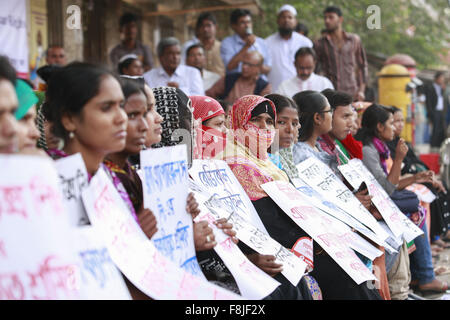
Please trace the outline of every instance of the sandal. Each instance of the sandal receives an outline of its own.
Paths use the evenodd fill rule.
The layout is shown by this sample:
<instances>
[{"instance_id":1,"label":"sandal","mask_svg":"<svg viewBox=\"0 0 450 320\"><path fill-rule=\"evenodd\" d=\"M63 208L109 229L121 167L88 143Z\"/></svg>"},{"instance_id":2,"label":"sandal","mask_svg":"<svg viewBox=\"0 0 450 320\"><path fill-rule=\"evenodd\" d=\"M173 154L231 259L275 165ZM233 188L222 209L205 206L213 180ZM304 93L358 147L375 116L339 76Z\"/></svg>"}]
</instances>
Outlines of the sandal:
<instances>
[{"instance_id":1,"label":"sandal","mask_svg":"<svg viewBox=\"0 0 450 320\"><path fill-rule=\"evenodd\" d=\"M419 287L417 287L416 291L424 295L429 294L435 294L446 293L448 289L448 284L445 282L441 282L441 287L437 289L423 289Z\"/></svg>"},{"instance_id":2,"label":"sandal","mask_svg":"<svg viewBox=\"0 0 450 320\"><path fill-rule=\"evenodd\" d=\"M444 251L444 248L436 244L431 244L431 246L430 246L433 252L434 250L437 253Z\"/></svg>"},{"instance_id":3,"label":"sandal","mask_svg":"<svg viewBox=\"0 0 450 320\"><path fill-rule=\"evenodd\" d=\"M439 239L435 241L431 244L433 246L434 245L443 249L445 249L450 248L450 243L448 243L440 239Z\"/></svg>"}]
</instances>

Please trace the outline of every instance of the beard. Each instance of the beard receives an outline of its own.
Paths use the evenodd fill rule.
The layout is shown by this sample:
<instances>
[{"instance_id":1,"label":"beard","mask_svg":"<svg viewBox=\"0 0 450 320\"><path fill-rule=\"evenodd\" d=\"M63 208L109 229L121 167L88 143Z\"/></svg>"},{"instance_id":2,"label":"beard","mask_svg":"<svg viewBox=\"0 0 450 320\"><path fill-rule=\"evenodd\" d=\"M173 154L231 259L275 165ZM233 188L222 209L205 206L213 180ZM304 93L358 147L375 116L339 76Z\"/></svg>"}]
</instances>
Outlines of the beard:
<instances>
[{"instance_id":1,"label":"beard","mask_svg":"<svg viewBox=\"0 0 450 320\"><path fill-rule=\"evenodd\" d=\"M284 27L279 27L278 30L281 36L291 36L294 30L292 29L294 28Z\"/></svg>"}]
</instances>

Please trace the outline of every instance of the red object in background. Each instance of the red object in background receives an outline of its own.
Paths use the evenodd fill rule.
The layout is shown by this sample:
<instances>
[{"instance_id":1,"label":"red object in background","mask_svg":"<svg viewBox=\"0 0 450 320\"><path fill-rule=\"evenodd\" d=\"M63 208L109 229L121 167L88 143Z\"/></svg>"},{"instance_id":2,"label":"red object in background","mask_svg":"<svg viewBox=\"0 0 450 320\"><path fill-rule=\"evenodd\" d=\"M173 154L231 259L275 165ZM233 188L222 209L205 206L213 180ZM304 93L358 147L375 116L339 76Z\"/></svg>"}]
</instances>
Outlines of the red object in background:
<instances>
[{"instance_id":1,"label":"red object in background","mask_svg":"<svg viewBox=\"0 0 450 320\"><path fill-rule=\"evenodd\" d=\"M437 174L439 174L440 170L440 157L439 153L430 153L428 154L420 154L420 159L433 171Z\"/></svg>"}]
</instances>

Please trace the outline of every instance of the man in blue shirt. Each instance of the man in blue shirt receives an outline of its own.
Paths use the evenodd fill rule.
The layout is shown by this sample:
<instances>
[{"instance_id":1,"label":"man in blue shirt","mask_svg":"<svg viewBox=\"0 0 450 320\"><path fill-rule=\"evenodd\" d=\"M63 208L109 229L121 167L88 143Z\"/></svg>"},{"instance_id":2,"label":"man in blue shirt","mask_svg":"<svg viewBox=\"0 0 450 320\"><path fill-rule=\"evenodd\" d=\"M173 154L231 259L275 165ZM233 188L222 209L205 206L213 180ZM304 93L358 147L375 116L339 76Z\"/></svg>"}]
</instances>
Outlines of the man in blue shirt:
<instances>
[{"instance_id":1,"label":"man in blue shirt","mask_svg":"<svg viewBox=\"0 0 450 320\"><path fill-rule=\"evenodd\" d=\"M231 26L235 34L224 39L221 45L221 56L225 66L227 73L240 72L242 67L242 62L246 53L250 51L257 51L264 57L264 61L261 72L267 80L265 76L271 71L271 59L270 54L263 39L254 35L252 31L252 19L250 11L245 9L236 9L231 13L230 20Z\"/></svg>"}]
</instances>

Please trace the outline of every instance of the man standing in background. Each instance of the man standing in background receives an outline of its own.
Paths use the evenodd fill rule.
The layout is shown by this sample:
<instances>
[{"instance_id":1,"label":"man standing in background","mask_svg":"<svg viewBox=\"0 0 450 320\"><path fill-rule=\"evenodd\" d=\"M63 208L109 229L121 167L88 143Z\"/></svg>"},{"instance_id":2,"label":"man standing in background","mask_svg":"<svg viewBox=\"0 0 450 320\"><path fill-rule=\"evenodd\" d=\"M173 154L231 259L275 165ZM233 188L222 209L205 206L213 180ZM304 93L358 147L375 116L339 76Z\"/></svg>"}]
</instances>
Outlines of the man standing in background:
<instances>
[{"instance_id":1,"label":"man standing in background","mask_svg":"<svg viewBox=\"0 0 450 320\"><path fill-rule=\"evenodd\" d=\"M445 72L440 71L435 74L434 81L426 85L424 89L426 100L427 118L432 127L432 131L430 141L431 148L435 151L439 148L446 137L446 113L448 109L448 103L449 103L445 94Z\"/></svg>"},{"instance_id":2,"label":"man standing in background","mask_svg":"<svg viewBox=\"0 0 450 320\"><path fill-rule=\"evenodd\" d=\"M368 65L365 51L358 35L350 33L344 31L342 26L343 22L343 16L340 8L333 6L329 6L324 11L324 20L327 33L314 43L314 47L319 65L319 73L330 79L337 91L341 91L351 95L355 101L364 101L368 70Z\"/></svg>"},{"instance_id":3,"label":"man standing in background","mask_svg":"<svg viewBox=\"0 0 450 320\"><path fill-rule=\"evenodd\" d=\"M223 76L225 75L225 67L220 54L221 42L216 39L216 35L217 23L216 18L211 12L204 12L198 17L195 30L196 30L196 37L188 41L183 45L182 54L182 63L186 63L187 54L187 49L196 44L200 44L203 48L206 62L205 69Z\"/></svg>"},{"instance_id":4,"label":"man standing in background","mask_svg":"<svg viewBox=\"0 0 450 320\"><path fill-rule=\"evenodd\" d=\"M152 53L148 46L144 45L137 39L138 31L138 17L131 13L126 13L121 16L119 23L120 31L123 35L123 39L120 44L113 48L110 53L110 60L111 66L113 70L117 70L118 65L120 58L128 54L136 54L141 61L144 67L144 71L148 71L154 66Z\"/></svg>"},{"instance_id":5,"label":"man standing in background","mask_svg":"<svg viewBox=\"0 0 450 320\"><path fill-rule=\"evenodd\" d=\"M272 68L268 75L268 79L272 86L275 89L285 80L295 77L297 72L294 66L294 57L296 52L303 47L313 47L312 41L299 33L295 32L295 29L297 25L297 11L292 5L284 5L279 9L277 22L278 26L278 32L273 34L265 39L266 45L270 53L272 60Z\"/></svg>"},{"instance_id":6,"label":"man standing in background","mask_svg":"<svg viewBox=\"0 0 450 320\"><path fill-rule=\"evenodd\" d=\"M225 66L227 75L229 73L241 72L242 68L242 62L247 52L252 51L258 51L263 56L264 62L261 71L264 79L267 79L266 75L270 72L272 62L269 51L266 46L264 39L261 38L254 35L252 29L252 19L250 11L245 9L236 9L231 13L230 20L231 26L235 34L224 39L221 45L221 56Z\"/></svg>"}]
</instances>

